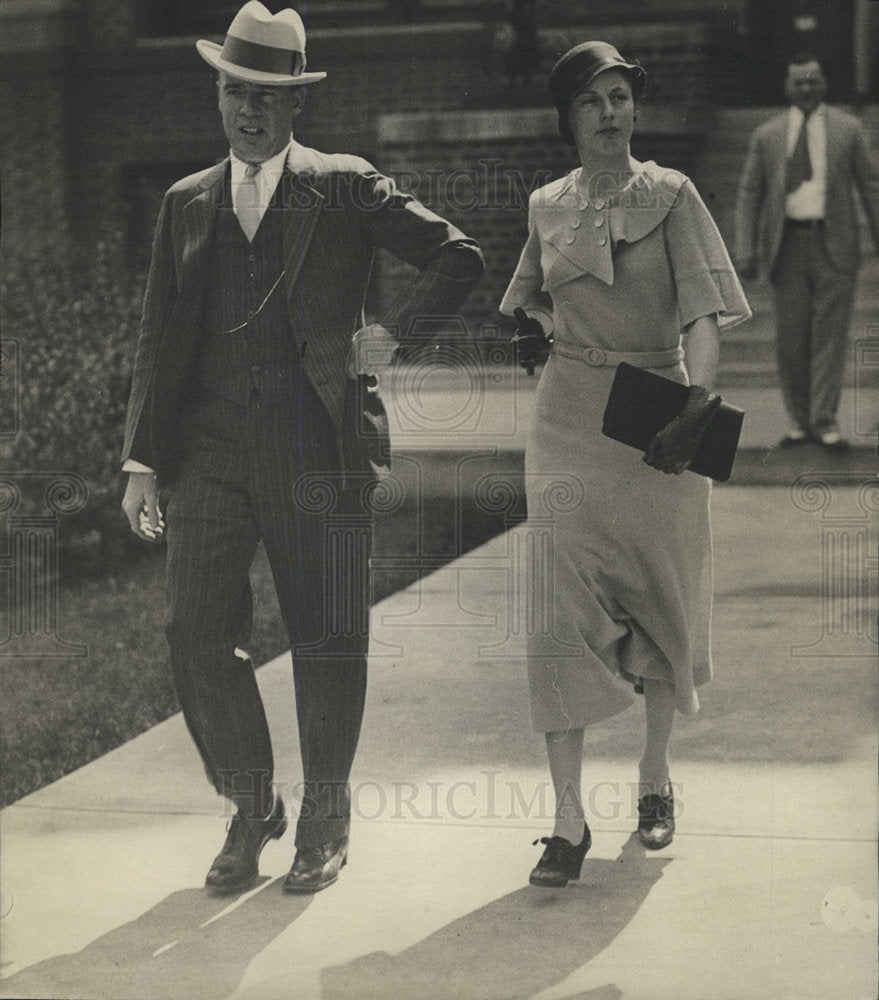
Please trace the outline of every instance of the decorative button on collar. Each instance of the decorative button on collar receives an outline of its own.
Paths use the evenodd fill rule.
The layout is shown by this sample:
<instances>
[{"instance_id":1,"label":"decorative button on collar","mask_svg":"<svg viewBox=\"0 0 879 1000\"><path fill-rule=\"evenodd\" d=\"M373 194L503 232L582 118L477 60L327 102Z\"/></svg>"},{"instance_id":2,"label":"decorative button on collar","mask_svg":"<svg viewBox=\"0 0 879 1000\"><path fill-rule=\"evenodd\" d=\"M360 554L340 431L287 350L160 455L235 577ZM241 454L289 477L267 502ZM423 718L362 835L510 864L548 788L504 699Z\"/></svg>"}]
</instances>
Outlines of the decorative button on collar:
<instances>
[{"instance_id":1,"label":"decorative button on collar","mask_svg":"<svg viewBox=\"0 0 879 1000\"><path fill-rule=\"evenodd\" d=\"M598 243L602 246L606 245L607 241L607 237L603 235L599 238Z\"/></svg>"},{"instance_id":2,"label":"decorative button on collar","mask_svg":"<svg viewBox=\"0 0 879 1000\"><path fill-rule=\"evenodd\" d=\"M595 219L594 224L596 228L603 226L605 221L603 215Z\"/></svg>"},{"instance_id":3,"label":"decorative button on collar","mask_svg":"<svg viewBox=\"0 0 879 1000\"><path fill-rule=\"evenodd\" d=\"M580 227L581 221L579 217L574 217L570 224L572 229L576 229Z\"/></svg>"},{"instance_id":4,"label":"decorative button on collar","mask_svg":"<svg viewBox=\"0 0 879 1000\"><path fill-rule=\"evenodd\" d=\"M568 234L565 238L565 243L569 245L573 244L575 239L574 235L572 234Z\"/></svg>"}]
</instances>

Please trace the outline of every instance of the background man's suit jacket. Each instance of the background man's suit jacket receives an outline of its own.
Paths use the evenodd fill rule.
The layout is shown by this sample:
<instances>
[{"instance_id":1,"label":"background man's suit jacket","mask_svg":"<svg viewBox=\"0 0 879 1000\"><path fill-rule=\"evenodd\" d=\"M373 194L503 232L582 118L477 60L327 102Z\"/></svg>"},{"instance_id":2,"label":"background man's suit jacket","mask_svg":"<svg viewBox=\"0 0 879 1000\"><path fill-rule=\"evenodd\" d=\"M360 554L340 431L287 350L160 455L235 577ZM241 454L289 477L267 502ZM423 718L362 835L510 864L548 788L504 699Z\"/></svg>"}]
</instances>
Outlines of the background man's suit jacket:
<instances>
[{"instance_id":1,"label":"background man's suit jacket","mask_svg":"<svg viewBox=\"0 0 879 1000\"><path fill-rule=\"evenodd\" d=\"M384 248L419 269L420 274L377 321L404 337L415 317L454 315L484 270L478 245L411 197L400 193L392 182L359 157L307 150L309 169L295 175L285 169L280 182L284 221L285 292L292 335L299 338L305 372L334 422L343 461L352 472L369 470L368 440L360 434L352 398L358 384L345 376L352 335L363 323L363 302L376 247ZM233 208L223 204L229 160L177 182L165 195L157 224L129 404L123 454L154 469L161 484L174 480L177 455L177 424L203 336L202 307L204 284L209 267L217 212Z\"/></svg>"},{"instance_id":2,"label":"background man's suit jacket","mask_svg":"<svg viewBox=\"0 0 879 1000\"><path fill-rule=\"evenodd\" d=\"M855 191L859 192L869 223L874 241L879 249L879 168L865 132L857 118L825 104L827 156L824 238L826 250L835 267L850 273L858 268L860 253ZM740 183L736 219L736 252L739 261L758 257L771 276L781 243L785 216L788 112L771 119L756 129L752 136Z\"/></svg>"}]
</instances>

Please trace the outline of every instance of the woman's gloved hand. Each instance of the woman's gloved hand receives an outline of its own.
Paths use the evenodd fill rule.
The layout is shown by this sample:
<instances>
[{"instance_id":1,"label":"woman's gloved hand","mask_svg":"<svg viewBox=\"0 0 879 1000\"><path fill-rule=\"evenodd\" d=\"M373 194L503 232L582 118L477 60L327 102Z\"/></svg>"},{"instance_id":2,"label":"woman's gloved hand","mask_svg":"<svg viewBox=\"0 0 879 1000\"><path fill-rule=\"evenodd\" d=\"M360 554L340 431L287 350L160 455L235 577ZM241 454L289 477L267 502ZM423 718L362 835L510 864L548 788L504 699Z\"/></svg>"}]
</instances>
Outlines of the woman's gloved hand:
<instances>
[{"instance_id":1,"label":"woman's gloved hand","mask_svg":"<svg viewBox=\"0 0 879 1000\"><path fill-rule=\"evenodd\" d=\"M515 350L517 363L526 370L528 375L533 375L536 365L544 364L549 357L552 341L545 336L542 326L537 320L528 316L520 306L513 311L517 324L516 332L511 341Z\"/></svg>"},{"instance_id":2,"label":"woman's gloved hand","mask_svg":"<svg viewBox=\"0 0 879 1000\"><path fill-rule=\"evenodd\" d=\"M720 394L712 394L702 386L690 385L689 398L682 412L657 432L651 440L643 459L650 466L667 474L680 474L689 466L695 455L704 432L722 401Z\"/></svg>"}]
</instances>

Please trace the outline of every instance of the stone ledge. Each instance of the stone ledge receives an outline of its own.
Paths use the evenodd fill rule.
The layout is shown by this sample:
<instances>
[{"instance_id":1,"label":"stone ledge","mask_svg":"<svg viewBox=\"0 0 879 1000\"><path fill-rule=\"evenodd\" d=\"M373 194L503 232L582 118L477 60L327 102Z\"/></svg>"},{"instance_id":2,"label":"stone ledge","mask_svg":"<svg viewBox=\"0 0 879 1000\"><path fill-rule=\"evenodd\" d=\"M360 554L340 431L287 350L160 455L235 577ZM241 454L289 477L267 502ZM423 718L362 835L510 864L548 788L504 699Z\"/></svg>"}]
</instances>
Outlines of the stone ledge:
<instances>
[{"instance_id":1,"label":"stone ledge","mask_svg":"<svg viewBox=\"0 0 879 1000\"><path fill-rule=\"evenodd\" d=\"M556 111L550 107L496 110L404 112L378 116L377 139L388 146L428 141L442 142L515 140L557 135ZM708 131L711 121L711 111L684 104L658 106L642 105L638 135L667 135L700 136Z\"/></svg>"},{"instance_id":2,"label":"stone ledge","mask_svg":"<svg viewBox=\"0 0 879 1000\"><path fill-rule=\"evenodd\" d=\"M71 29L70 22L74 14L73 5L67 0L4 0L0 5L0 53L3 57L21 54L55 52L76 47L76 33Z\"/></svg>"}]
</instances>

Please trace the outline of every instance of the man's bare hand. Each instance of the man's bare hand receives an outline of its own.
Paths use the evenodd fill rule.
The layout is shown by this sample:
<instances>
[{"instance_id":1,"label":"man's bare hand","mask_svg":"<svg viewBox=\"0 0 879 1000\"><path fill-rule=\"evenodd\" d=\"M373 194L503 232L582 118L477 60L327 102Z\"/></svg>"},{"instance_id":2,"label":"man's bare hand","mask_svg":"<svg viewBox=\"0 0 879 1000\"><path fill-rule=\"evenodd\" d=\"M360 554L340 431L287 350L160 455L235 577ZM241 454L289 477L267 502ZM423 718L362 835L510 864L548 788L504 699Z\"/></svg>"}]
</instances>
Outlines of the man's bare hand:
<instances>
[{"instance_id":1,"label":"man's bare hand","mask_svg":"<svg viewBox=\"0 0 879 1000\"><path fill-rule=\"evenodd\" d=\"M355 378L359 375L379 376L391 367L399 344L392 334L384 327L379 324L370 324L357 330L353 336L348 368L348 378Z\"/></svg>"},{"instance_id":2,"label":"man's bare hand","mask_svg":"<svg viewBox=\"0 0 879 1000\"><path fill-rule=\"evenodd\" d=\"M155 475L151 472L130 472L122 505L132 531L141 538L152 541L163 534L164 523L158 504L158 492Z\"/></svg>"}]
</instances>

